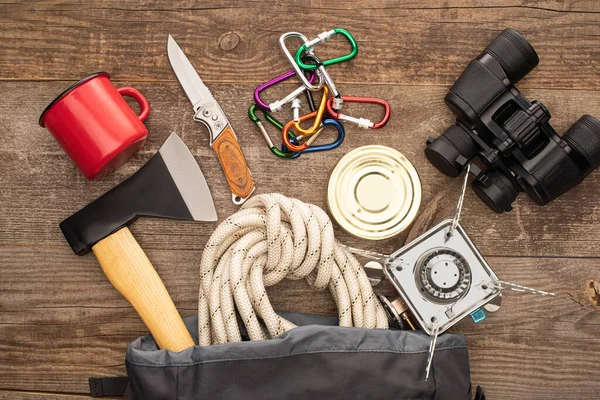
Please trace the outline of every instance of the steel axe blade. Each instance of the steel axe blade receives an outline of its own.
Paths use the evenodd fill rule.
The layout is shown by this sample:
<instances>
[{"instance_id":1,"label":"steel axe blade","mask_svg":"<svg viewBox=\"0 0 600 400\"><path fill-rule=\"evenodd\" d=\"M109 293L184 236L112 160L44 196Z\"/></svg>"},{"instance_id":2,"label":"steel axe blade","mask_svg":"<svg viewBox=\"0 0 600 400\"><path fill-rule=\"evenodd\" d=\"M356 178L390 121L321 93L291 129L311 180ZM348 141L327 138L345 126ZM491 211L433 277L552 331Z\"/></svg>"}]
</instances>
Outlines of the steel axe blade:
<instances>
[{"instance_id":1,"label":"steel axe blade","mask_svg":"<svg viewBox=\"0 0 600 400\"><path fill-rule=\"evenodd\" d=\"M139 216L149 216L201 221L217 221L217 216L211 194L204 177L192 154L178 135L172 134L154 157L133 175L68 218L61 222L60 227L74 252L79 255L87 254L94 244L121 228L129 225Z\"/></svg>"}]
</instances>

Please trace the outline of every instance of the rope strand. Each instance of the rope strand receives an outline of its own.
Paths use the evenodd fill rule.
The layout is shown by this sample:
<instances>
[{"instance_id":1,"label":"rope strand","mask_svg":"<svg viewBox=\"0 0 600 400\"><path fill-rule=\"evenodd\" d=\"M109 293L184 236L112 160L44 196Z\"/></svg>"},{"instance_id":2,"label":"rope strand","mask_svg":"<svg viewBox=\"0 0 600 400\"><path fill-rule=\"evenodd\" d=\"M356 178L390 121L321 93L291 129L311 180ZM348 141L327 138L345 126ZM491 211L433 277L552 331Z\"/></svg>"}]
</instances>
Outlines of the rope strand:
<instances>
[{"instance_id":1,"label":"rope strand","mask_svg":"<svg viewBox=\"0 0 600 400\"><path fill-rule=\"evenodd\" d=\"M240 210L221 223L210 238L203 253L200 268L199 315L198 324L199 344L203 346L241 341L236 311L241 317L251 340L261 340L278 335L296 326L274 312L265 288L276 284L285 278L293 280L306 279L310 286L317 290L329 289L337 306L340 326L352 326L368 328L387 328L387 319L384 311L374 294L368 278L357 259L335 240L331 221L325 212L319 207L277 194L263 194L249 199ZM266 333L261 322L266 326Z\"/></svg>"}]
</instances>

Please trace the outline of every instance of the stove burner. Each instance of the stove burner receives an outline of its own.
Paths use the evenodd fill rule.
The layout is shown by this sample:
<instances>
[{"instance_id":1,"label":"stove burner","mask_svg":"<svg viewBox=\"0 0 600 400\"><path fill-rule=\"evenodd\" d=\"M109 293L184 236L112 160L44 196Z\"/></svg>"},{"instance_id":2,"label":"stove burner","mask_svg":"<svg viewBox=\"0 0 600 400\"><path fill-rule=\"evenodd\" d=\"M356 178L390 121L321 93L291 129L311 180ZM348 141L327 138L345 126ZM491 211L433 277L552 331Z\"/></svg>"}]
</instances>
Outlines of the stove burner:
<instances>
[{"instance_id":1,"label":"stove burner","mask_svg":"<svg viewBox=\"0 0 600 400\"><path fill-rule=\"evenodd\" d=\"M447 303L456 301L465 295L469 288L471 281L471 273L470 268L466 260L460 253L448 248L435 248L423 254L417 262L417 267L415 270L415 279L423 294L432 301L439 303Z\"/></svg>"}]
</instances>

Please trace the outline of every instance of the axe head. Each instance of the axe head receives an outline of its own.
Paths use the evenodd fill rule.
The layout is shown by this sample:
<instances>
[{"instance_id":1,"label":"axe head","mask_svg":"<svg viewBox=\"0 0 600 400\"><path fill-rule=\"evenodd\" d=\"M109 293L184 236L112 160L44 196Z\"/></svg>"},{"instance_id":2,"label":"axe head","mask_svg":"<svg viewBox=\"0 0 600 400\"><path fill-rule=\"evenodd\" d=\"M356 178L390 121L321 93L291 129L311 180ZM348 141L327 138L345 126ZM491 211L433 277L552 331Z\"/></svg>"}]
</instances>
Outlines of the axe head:
<instances>
[{"instance_id":1,"label":"axe head","mask_svg":"<svg viewBox=\"0 0 600 400\"><path fill-rule=\"evenodd\" d=\"M212 197L204 177L195 159L185 144L176 134L172 134L167 140L156 155L133 175L88 205L60 223L61 230L75 253L81 255L88 253L94 244L134 221L137 216L149 216L201 221L217 221L217 216Z\"/></svg>"}]
</instances>

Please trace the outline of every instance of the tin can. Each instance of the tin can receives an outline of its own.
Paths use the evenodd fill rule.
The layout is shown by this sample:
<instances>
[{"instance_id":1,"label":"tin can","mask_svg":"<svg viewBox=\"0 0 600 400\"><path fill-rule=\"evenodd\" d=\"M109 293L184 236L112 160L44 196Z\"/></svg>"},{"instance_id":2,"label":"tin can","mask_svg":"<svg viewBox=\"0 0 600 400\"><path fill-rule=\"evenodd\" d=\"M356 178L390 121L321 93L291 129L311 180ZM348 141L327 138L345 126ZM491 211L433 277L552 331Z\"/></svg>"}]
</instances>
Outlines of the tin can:
<instances>
[{"instance_id":1,"label":"tin can","mask_svg":"<svg viewBox=\"0 0 600 400\"><path fill-rule=\"evenodd\" d=\"M416 170L410 161L398 151L389 147L377 145L370 145L355 149L341 158L331 174L328 187L327 202L330 213L337 223L347 232L360 238L372 240L381 240L395 236L407 228L416 218L421 201L422 193L420 179Z\"/></svg>"}]
</instances>

